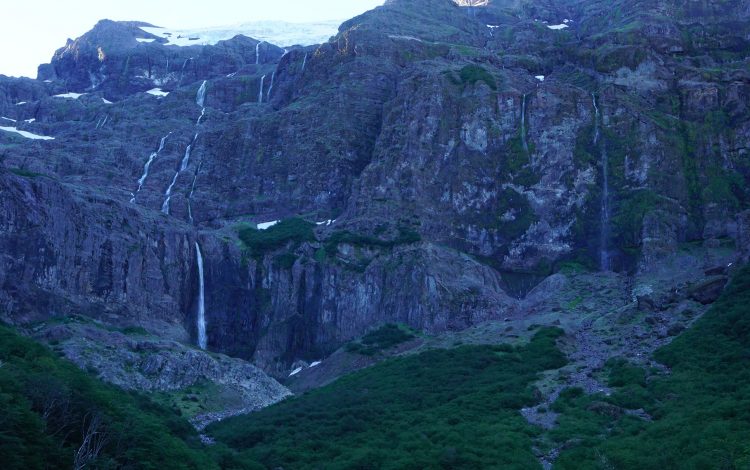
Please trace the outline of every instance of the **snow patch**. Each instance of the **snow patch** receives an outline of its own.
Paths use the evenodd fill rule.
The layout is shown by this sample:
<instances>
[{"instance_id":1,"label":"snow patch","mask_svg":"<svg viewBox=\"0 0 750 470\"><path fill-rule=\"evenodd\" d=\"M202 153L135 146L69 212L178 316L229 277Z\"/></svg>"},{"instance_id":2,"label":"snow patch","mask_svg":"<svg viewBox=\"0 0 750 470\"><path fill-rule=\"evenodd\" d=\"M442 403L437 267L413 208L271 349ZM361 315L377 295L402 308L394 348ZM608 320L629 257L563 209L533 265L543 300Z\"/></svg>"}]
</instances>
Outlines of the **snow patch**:
<instances>
[{"instance_id":1,"label":"snow patch","mask_svg":"<svg viewBox=\"0 0 750 470\"><path fill-rule=\"evenodd\" d=\"M264 223L257 224L257 229L260 230L266 230L276 225L281 221L279 220L275 220L277 221L273 221Z\"/></svg>"},{"instance_id":2,"label":"snow patch","mask_svg":"<svg viewBox=\"0 0 750 470\"><path fill-rule=\"evenodd\" d=\"M136 38L136 42L137 41L140 43L151 43L155 41L155 39L151 38Z\"/></svg>"},{"instance_id":3,"label":"snow patch","mask_svg":"<svg viewBox=\"0 0 750 470\"><path fill-rule=\"evenodd\" d=\"M18 106L27 104L27 102L25 101L21 102L18 102L16 105Z\"/></svg>"},{"instance_id":4,"label":"snow patch","mask_svg":"<svg viewBox=\"0 0 750 470\"><path fill-rule=\"evenodd\" d=\"M31 118L31 119L24 120L24 122L29 123L29 124L35 122L36 120L35 118Z\"/></svg>"},{"instance_id":5,"label":"snow patch","mask_svg":"<svg viewBox=\"0 0 750 470\"><path fill-rule=\"evenodd\" d=\"M0 130L3 131L17 134L25 138L35 140L54 140L54 137L43 136L31 133L26 131L22 131L12 127L4 127L0 126Z\"/></svg>"},{"instance_id":6,"label":"snow patch","mask_svg":"<svg viewBox=\"0 0 750 470\"><path fill-rule=\"evenodd\" d=\"M321 226L321 225L330 226L333 222L333 220L329 219L329 220L318 222L317 221L316 225Z\"/></svg>"},{"instance_id":7,"label":"snow patch","mask_svg":"<svg viewBox=\"0 0 750 470\"><path fill-rule=\"evenodd\" d=\"M106 104L113 104L112 102L104 98L102 98L103 103Z\"/></svg>"},{"instance_id":8,"label":"snow patch","mask_svg":"<svg viewBox=\"0 0 750 470\"><path fill-rule=\"evenodd\" d=\"M323 361L316 361L312 363L311 363L309 367L311 368L314 367L318 366Z\"/></svg>"},{"instance_id":9,"label":"snow patch","mask_svg":"<svg viewBox=\"0 0 750 470\"><path fill-rule=\"evenodd\" d=\"M5 117L0 117L0 119L6 120L12 122L18 122L14 119L13 119Z\"/></svg>"},{"instance_id":10,"label":"snow patch","mask_svg":"<svg viewBox=\"0 0 750 470\"><path fill-rule=\"evenodd\" d=\"M290 377L295 375L302 371L303 368L301 367L299 367L295 369L289 374Z\"/></svg>"},{"instance_id":11,"label":"snow patch","mask_svg":"<svg viewBox=\"0 0 750 470\"><path fill-rule=\"evenodd\" d=\"M564 24L552 25L547 25L548 28L552 30L561 30L569 27L568 24L562 23Z\"/></svg>"},{"instance_id":12,"label":"snow patch","mask_svg":"<svg viewBox=\"0 0 750 470\"><path fill-rule=\"evenodd\" d=\"M68 93L55 95L52 97L57 98L72 99L76 100L80 98L82 96L86 94L84 93L76 93L70 92Z\"/></svg>"},{"instance_id":13,"label":"snow patch","mask_svg":"<svg viewBox=\"0 0 750 470\"><path fill-rule=\"evenodd\" d=\"M545 80L545 76L543 75L538 75L534 77L541 82L543 82Z\"/></svg>"},{"instance_id":14,"label":"snow patch","mask_svg":"<svg viewBox=\"0 0 750 470\"><path fill-rule=\"evenodd\" d=\"M169 93L170 92L165 92L160 88L154 88L145 92L148 94L150 94L154 96L161 97L166 97Z\"/></svg>"}]
</instances>

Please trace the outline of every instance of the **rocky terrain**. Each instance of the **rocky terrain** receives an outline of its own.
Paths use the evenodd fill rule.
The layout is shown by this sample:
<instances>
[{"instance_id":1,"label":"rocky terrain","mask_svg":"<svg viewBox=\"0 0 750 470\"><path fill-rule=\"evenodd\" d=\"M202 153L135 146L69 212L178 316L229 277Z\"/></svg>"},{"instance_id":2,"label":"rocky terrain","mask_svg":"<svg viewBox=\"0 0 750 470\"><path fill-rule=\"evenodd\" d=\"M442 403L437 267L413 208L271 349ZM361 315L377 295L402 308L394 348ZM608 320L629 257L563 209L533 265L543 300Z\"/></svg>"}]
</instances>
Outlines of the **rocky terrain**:
<instances>
[{"instance_id":1,"label":"rocky terrain","mask_svg":"<svg viewBox=\"0 0 750 470\"><path fill-rule=\"evenodd\" d=\"M646 355L702 313L726 284L727 265L745 262L750 254L749 206L750 88L748 5L743 1L526 0L455 3L448 0L389 0L385 5L344 23L331 41L315 46L274 45L244 35L212 45L173 46L142 23L104 21L55 53L50 64L40 66L38 80L0 78L0 314L5 322L25 327L78 315L115 329L142 328L151 336L144 347L156 351L132 365L139 341L78 327L43 329L40 337L60 342L62 352L83 367L94 366L109 381L146 390L171 390L203 379L242 384L249 373L251 390L263 383L263 398L243 405L249 408L282 398L286 390L247 366L194 349L204 324L208 350L249 361L280 381L303 364L324 363L295 375L290 386L305 390L368 362L327 366L325 358L342 356L341 346L386 323L401 323L427 336L414 347L449 346L455 342L523 340L532 325L563 325L575 370L549 381L549 397L565 382L596 389L595 371L613 354ZM186 357L202 368L183 376ZM308 373L321 375L298 386ZM149 374L154 368L181 373Z\"/></svg>"}]
</instances>

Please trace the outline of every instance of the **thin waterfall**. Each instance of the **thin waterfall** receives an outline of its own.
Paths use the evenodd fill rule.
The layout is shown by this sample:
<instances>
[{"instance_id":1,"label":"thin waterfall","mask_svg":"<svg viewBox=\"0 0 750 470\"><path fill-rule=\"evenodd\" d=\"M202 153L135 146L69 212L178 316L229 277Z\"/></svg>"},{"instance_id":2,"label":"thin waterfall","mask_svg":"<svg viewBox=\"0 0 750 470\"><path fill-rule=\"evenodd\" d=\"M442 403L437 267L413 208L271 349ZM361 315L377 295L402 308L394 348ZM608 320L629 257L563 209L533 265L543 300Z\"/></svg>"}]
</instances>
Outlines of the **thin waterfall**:
<instances>
[{"instance_id":1,"label":"thin waterfall","mask_svg":"<svg viewBox=\"0 0 750 470\"><path fill-rule=\"evenodd\" d=\"M181 162L180 168L176 172L170 184L165 193L165 200L162 206L161 210L163 213L168 215L170 212L170 205L172 193L174 187L177 181L178 177L180 173L185 171L189 167L189 163L193 145L194 145L197 139L198 134L196 134L192 142L188 146Z\"/></svg>"},{"instance_id":2,"label":"thin waterfall","mask_svg":"<svg viewBox=\"0 0 750 470\"><path fill-rule=\"evenodd\" d=\"M522 99L521 122L521 137L522 145L524 150L527 155L529 154L529 150L527 141L526 130L526 104L527 96L528 95L524 94Z\"/></svg>"},{"instance_id":3,"label":"thin waterfall","mask_svg":"<svg viewBox=\"0 0 750 470\"><path fill-rule=\"evenodd\" d=\"M196 257L198 269L199 281L198 311L197 318L198 345L201 349L205 350L207 347L206 320L205 319L205 294L204 271L203 259L199 244L196 241L195 245L196 251Z\"/></svg>"},{"instance_id":4,"label":"thin waterfall","mask_svg":"<svg viewBox=\"0 0 750 470\"><path fill-rule=\"evenodd\" d=\"M138 187L134 194L132 192L132 197L129 203L133 204L136 202L136 198L138 194L141 190L149 174L150 167L154 161L163 150L165 146L167 138L171 135L171 132L165 136L161 139L159 147L157 151L152 153L149 157L144 167L144 173L138 181Z\"/></svg>"},{"instance_id":5,"label":"thin waterfall","mask_svg":"<svg viewBox=\"0 0 750 470\"><path fill-rule=\"evenodd\" d=\"M258 103L263 103L263 93L264 81L266 77L266 75L264 75L261 77L260 84Z\"/></svg>"},{"instance_id":6,"label":"thin waterfall","mask_svg":"<svg viewBox=\"0 0 750 470\"><path fill-rule=\"evenodd\" d=\"M601 150L602 168L603 181L601 202L600 215L600 269L603 271L611 271L611 261L608 246L611 228L611 213L610 202L609 179L609 170L608 155L606 145L599 145L600 139L600 113L595 94L592 93L592 100L595 112L595 126L593 142L595 146L600 146Z\"/></svg>"},{"instance_id":7,"label":"thin waterfall","mask_svg":"<svg viewBox=\"0 0 750 470\"><path fill-rule=\"evenodd\" d=\"M266 101L270 101L271 92L272 92L274 85L275 79L275 75L276 71L275 70L272 74L270 85L270 86L267 93L267 97Z\"/></svg>"},{"instance_id":8,"label":"thin waterfall","mask_svg":"<svg viewBox=\"0 0 750 470\"><path fill-rule=\"evenodd\" d=\"M196 98L196 104L202 108L204 107L207 87L207 82L208 81L204 80L197 93Z\"/></svg>"},{"instance_id":9,"label":"thin waterfall","mask_svg":"<svg viewBox=\"0 0 750 470\"><path fill-rule=\"evenodd\" d=\"M263 42L264 41L261 41L256 44L256 65L259 65L260 63L260 47Z\"/></svg>"},{"instance_id":10,"label":"thin waterfall","mask_svg":"<svg viewBox=\"0 0 750 470\"><path fill-rule=\"evenodd\" d=\"M192 207L192 200L195 190L198 176L202 167L203 162L201 161L196 169L191 187L191 190L188 196L188 213L189 219L192 225L194 222Z\"/></svg>"},{"instance_id":11,"label":"thin waterfall","mask_svg":"<svg viewBox=\"0 0 750 470\"><path fill-rule=\"evenodd\" d=\"M301 71L301 73L305 73L304 72L306 66L306 62L308 57L308 53L305 53L303 60Z\"/></svg>"}]
</instances>

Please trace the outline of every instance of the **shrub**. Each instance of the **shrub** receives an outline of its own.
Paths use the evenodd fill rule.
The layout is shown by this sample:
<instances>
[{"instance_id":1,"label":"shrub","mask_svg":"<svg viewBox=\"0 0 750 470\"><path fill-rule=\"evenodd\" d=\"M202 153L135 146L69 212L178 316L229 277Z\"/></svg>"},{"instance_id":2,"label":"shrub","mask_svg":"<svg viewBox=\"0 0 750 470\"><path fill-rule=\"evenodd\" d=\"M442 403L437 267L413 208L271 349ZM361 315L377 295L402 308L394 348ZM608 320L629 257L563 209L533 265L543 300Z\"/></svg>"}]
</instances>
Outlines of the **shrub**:
<instances>
[{"instance_id":1,"label":"shrub","mask_svg":"<svg viewBox=\"0 0 750 470\"><path fill-rule=\"evenodd\" d=\"M315 240L315 236L313 230L314 224L299 218L292 218L283 221L265 230L259 230L255 228L248 227L240 229L239 236L245 247L249 249L253 256L260 257L270 252L283 247L291 242L298 244Z\"/></svg>"}]
</instances>

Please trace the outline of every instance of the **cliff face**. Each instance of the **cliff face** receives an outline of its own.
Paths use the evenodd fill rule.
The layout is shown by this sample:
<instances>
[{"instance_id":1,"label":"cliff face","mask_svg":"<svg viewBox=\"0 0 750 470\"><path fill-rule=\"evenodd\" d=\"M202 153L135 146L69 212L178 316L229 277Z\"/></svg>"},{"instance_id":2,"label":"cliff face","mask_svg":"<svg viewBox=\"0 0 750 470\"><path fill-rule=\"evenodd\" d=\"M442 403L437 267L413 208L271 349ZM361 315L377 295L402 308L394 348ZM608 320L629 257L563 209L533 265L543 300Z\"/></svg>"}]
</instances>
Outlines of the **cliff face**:
<instances>
[{"instance_id":1,"label":"cliff face","mask_svg":"<svg viewBox=\"0 0 750 470\"><path fill-rule=\"evenodd\" d=\"M169 47L135 23L100 22L93 30L55 53L51 64L40 67L40 81L0 79L0 115L18 121L7 125L55 140L35 140L0 131L0 247L0 298L4 319L19 323L78 312L118 325L138 324L175 339L195 341L199 283L195 246L200 246L205 262L205 306L209 349L251 359L272 373L283 374L296 359L315 360L381 323L398 322L429 332L462 329L482 321L529 314L518 299L566 262L637 277L662 268L659 263L688 243L722 244L738 255L747 252L750 103L748 7L743 1L497 1L460 7L447 0L395 0L343 24L338 35L325 45L287 50L241 36L212 46ZM274 227L265 233L282 241L269 250L247 247L238 239L238 227L299 216L315 224L313 238L288 243ZM69 92L86 93L78 98L54 97ZM142 93L159 87L167 96Z\"/></svg>"}]
</instances>

